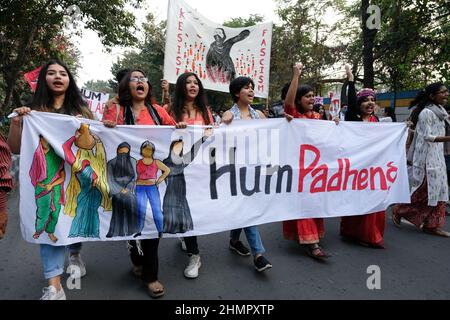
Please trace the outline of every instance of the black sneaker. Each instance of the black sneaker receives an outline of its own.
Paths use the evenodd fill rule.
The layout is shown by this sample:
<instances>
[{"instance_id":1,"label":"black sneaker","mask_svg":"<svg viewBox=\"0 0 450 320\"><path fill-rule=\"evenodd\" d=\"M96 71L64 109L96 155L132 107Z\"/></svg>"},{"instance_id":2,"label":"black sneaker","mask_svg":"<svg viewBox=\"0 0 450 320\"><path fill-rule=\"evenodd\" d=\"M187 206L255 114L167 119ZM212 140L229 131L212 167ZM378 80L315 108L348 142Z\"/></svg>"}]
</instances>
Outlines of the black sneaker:
<instances>
[{"instance_id":1,"label":"black sneaker","mask_svg":"<svg viewBox=\"0 0 450 320\"><path fill-rule=\"evenodd\" d=\"M263 256L259 256L256 260L254 260L255 269L260 272L261 272L267 269L272 268L272 264Z\"/></svg>"},{"instance_id":2,"label":"black sneaker","mask_svg":"<svg viewBox=\"0 0 450 320\"><path fill-rule=\"evenodd\" d=\"M230 243L229 248L237 253L242 256L249 256L250 254L250 250L246 247L245 247L241 241L237 241L234 245L230 239Z\"/></svg>"}]
</instances>

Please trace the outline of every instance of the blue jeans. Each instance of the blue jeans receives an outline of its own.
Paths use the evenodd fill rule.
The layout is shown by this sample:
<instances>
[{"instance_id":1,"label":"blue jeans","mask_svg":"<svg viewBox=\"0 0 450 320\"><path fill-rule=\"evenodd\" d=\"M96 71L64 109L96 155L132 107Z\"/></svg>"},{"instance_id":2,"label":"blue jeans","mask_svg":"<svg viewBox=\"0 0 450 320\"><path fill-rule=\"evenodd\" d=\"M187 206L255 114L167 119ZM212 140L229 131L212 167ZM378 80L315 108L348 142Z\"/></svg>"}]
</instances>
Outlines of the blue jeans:
<instances>
[{"instance_id":1,"label":"blue jeans","mask_svg":"<svg viewBox=\"0 0 450 320\"><path fill-rule=\"evenodd\" d=\"M154 222L156 226L158 232L163 232L163 216L161 208L160 194L156 185L152 185L148 186L140 185L136 186L136 190L138 209L138 229L141 233L144 227L146 212L147 202L147 198L149 201L151 206Z\"/></svg>"},{"instance_id":2,"label":"blue jeans","mask_svg":"<svg viewBox=\"0 0 450 320\"><path fill-rule=\"evenodd\" d=\"M41 262L43 267L44 275L45 279L50 279L63 274L64 270L65 253L67 249L71 254L75 254L81 252L82 243L76 243L66 246L55 246L44 244L40 244L40 250Z\"/></svg>"},{"instance_id":3,"label":"blue jeans","mask_svg":"<svg viewBox=\"0 0 450 320\"><path fill-rule=\"evenodd\" d=\"M256 226L251 226L249 227L232 230L230 233L230 237L232 241L238 241L242 230L245 232L248 243L249 243L252 254L255 256L258 254L261 254L265 252L259 232Z\"/></svg>"}]
</instances>

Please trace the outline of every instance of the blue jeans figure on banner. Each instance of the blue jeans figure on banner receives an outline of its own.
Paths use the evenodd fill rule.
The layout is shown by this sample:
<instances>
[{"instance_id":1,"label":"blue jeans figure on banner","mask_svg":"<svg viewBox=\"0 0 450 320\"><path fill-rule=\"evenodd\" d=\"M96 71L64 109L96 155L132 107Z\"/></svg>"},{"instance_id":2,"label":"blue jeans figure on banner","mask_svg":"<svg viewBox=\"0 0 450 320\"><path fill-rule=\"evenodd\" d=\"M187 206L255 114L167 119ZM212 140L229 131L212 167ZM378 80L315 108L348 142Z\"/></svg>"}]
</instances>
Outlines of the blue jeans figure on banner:
<instances>
[{"instance_id":1,"label":"blue jeans figure on banner","mask_svg":"<svg viewBox=\"0 0 450 320\"><path fill-rule=\"evenodd\" d=\"M163 233L163 212L162 214L160 195L158 189L158 185L169 175L170 169L161 161L153 158L155 150L154 144L147 140L141 145L140 152L142 159L137 161L136 168L137 176L136 187L136 191L138 211L138 232L133 236L136 237L140 236L144 228L147 204L147 198L150 203L153 215L154 223L155 223L159 238L161 238ZM158 171L163 172L158 178L157 175Z\"/></svg>"},{"instance_id":2,"label":"blue jeans figure on banner","mask_svg":"<svg viewBox=\"0 0 450 320\"><path fill-rule=\"evenodd\" d=\"M163 214L161 208L160 194L156 185L143 186L143 185L136 186L136 191L138 207L138 232L141 233L144 227L146 213L147 203L147 198L150 204L152 211L154 222L159 233L163 233Z\"/></svg>"}]
</instances>

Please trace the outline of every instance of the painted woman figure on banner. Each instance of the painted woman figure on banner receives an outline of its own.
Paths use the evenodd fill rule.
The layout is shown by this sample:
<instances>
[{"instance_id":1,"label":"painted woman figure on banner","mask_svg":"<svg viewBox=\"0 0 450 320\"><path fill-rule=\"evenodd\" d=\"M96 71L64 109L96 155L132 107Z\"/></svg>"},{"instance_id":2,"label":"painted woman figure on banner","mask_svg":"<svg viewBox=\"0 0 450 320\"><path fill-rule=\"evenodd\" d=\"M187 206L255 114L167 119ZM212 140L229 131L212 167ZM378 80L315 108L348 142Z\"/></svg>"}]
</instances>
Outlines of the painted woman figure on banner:
<instances>
[{"instance_id":1,"label":"painted woman figure on banner","mask_svg":"<svg viewBox=\"0 0 450 320\"><path fill-rule=\"evenodd\" d=\"M36 212L36 224L35 222L36 231L32 237L37 240L41 234L45 231L52 242L56 243L58 240L54 234L62 204L64 204L64 182L65 178L64 161L60 156L59 157L49 143L45 140L43 136L39 136L39 144L34 153L32 164L29 173L32 184L35 188Z\"/></svg>"},{"instance_id":2,"label":"painted woman figure on banner","mask_svg":"<svg viewBox=\"0 0 450 320\"><path fill-rule=\"evenodd\" d=\"M152 211L153 219L157 229L159 238L161 238L163 234L163 215L161 208L160 194L157 186L168 177L170 169L158 159L154 159L155 145L147 140L141 144L140 152L142 159L138 160L136 166L137 175L136 188L138 211L138 232L135 237L140 236L144 228L147 204L147 199L150 204ZM163 172L158 178L157 175L158 171Z\"/></svg>"},{"instance_id":3,"label":"painted woman figure on banner","mask_svg":"<svg viewBox=\"0 0 450 320\"><path fill-rule=\"evenodd\" d=\"M99 206L103 207L105 211L111 211L112 207L111 199L109 197L109 187L107 182L106 161L106 154L103 144L99 138L94 136L90 133L88 124L82 124L76 132L74 136L64 143L63 148L65 155L65 159L72 167L71 178L66 191L67 195L64 213L74 218L70 230L69 237L78 237L99 238L99 233L100 225L98 211ZM79 148L75 156L71 148L74 143Z\"/></svg>"},{"instance_id":4,"label":"painted woman figure on banner","mask_svg":"<svg viewBox=\"0 0 450 320\"><path fill-rule=\"evenodd\" d=\"M109 229L106 238L134 235L138 231L137 208L137 200L135 192L135 184L137 176L136 169L136 159L130 156L130 145L126 142L122 142L117 148L117 156L108 162L107 166L108 180L108 184L110 188L110 195L112 198L112 216Z\"/></svg>"},{"instance_id":5,"label":"painted woman figure on banner","mask_svg":"<svg viewBox=\"0 0 450 320\"><path fill-rule=\"evenodd\" d=\"M163 201L164 227L164 233L169 233L173 234L180 233L184 233L194 228L189 206L186 196L186 182L184 174L184 170L194 159L198 153L200 147L212 134L212 129L209 128L204 130L204 136L194 144L188 153L183 154L183 140L179 139L172 142L169 149L169 156L162 162L170 169L170 173L167 179L167 186Z\"/></svg>"},{"instance_id":6,"label":"painted woman figure on banner","mask_svg":"<svg viewBox=\"0 0 450 320\"><path fill-rule=\"evenodd\" d=\"M206 67L209 78L214 82L228 83L235 78L236 74L234 65L230 55L230 51L234 44L243 40L250 35L250 30L244 30L238 35L227 40L225 32L223 28L216 28L215 30L214 37L215 41L211 43L206 59Z\"/></svg>"}]
</instances>

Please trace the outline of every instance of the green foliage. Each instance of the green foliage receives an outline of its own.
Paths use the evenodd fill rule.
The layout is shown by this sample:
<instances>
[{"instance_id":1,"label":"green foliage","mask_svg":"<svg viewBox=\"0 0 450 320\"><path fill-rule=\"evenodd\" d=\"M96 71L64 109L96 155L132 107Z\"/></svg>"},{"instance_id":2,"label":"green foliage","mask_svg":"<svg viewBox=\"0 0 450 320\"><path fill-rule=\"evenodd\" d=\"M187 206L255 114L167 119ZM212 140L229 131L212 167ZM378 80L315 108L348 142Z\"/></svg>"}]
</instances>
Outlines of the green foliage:
<instances>
[{"instance_id":1,"label":"green foliage","mask_svg":"<svg viewBox=\"0 0 450 320\"><path fill-rule=\"evenodd\" d=\"M124 54L123 58L118 59L116 63L113 64L111 71L115 78L116 73L122 69L139 69L144 71L149 80L152 85L152 94L160 104L162 98L161 81L163 77L164 54L165 42L165 32L166 22L156 23L154 15L150 13L148 14L146 23L142 26L144 34L143 39L137 46L137 50L129 51ZM117 88L118 85L115 79L109 81L112 88Z\"/></svg>"},{"instance_id":2,"label":"green foliage","mask_svg":"<svg viewBox=\"0 0 450 320\"><path fill-rule=\"evenodd\" d=\"M374 2L381 8L381 27L375 39L374 46L374 65L375 71L374 78L376 87L386 90L393 90L397 91L422 88L430 82L438 80L450 81L450 57L450 2L442 0L431 0L427 1L419 0L379 0ZM353 61L356 70L362 63L362 45L359 24L355 29L360 13L357 8L357 4L346 8L347 15L344 30L359 31L355 33L344 35L345 31L340 33L339 37L349 39L342 58L346 61Z\"/></svg>"},{"instance_id":3,"label":"green foliage","mask_svg":"<svg viewBox=\"0 0 450 320\"><path fill-rule=\"evenodd\" d=\"M134 34L134 25L135 19L133 14L124 8L128 3L137 8L142 0L48 0L3 0L0 5L0 98L3 102L0 108L3 114L11 107L11 98L15 96L15 104L20 103L21 90L23 85L22 74L31 70L42 64L50 58L57 57L69 64L72 72L76 70L78 53L64 35L64 28L65 17L68 13L68 9L76 5L80 10L80 15L75 17L81 19L87 29L96 30L104 46L125 45L133 45L137 40Z\"/></svg>"},{"instance_id":4,"label":"green foliage","mask_svg":"<svg viewBox=\"0 0 450 320\"><path fill-rule=\"evenodd\" d=\"M100 80L95 80L97 81L89 80L91 81L87 81L84 85L85 88L91 91L106 93L110 94L111 95L115 93L113 88L111 87L109 82L108 81Z\"/></svg>"},{"instance_id":5,"label":"green foliage","mask_svg":"<svg viewBox=\"0 0 450 320\"><path fill-rule=\"evenodd\" d=\"M289 82L292 76L292 67L295 62L300 61L306 66L302 75L302 82L306 82L312 85L319 93L322 88L322 82L326 76L326 71L338 61L339 55L339 50L329 44L330 37L337 27L337 25L328 23L324 19L324 12L328 9L333 9L337 14L343 10L342 1L332 1L324 0L320 1L306 0L278 0L278 15L281 21L281 25L274 27L272 42L271 70L270 77L271 81L270 92L271 99L278 99L281 93L281 89L285 83Z\"/></svg>"},{"instance_id":6,"label":"green foliage","mask_svg":"<svg viewBox=\"0 0 450 320\"><path fill-rule=\"evenodd\" d=\"M228 20L223 23L224 26L233 28L246 27L253 26L264 21L264 16L257 14L252 14L247 18L240 17L236 18L232 18Z\"/></svg>"}]
</instances>

